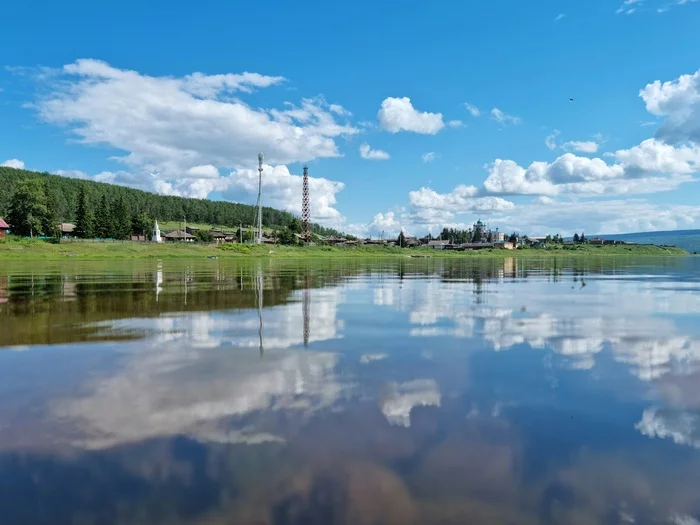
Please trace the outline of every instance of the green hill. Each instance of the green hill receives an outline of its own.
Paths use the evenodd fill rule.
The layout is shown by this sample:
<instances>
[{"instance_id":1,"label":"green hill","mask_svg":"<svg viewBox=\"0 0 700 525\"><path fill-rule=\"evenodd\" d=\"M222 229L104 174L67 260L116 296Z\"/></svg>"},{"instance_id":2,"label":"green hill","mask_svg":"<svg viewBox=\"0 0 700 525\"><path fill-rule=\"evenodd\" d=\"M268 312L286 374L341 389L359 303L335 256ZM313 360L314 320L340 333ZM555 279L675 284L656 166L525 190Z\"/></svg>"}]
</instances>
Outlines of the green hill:
<instances>
[{"instance_id":1,"label":"green hill","mask_svg":"<svg viewBox=\"0 0 700 525\"><path fill-rule=\"evenodd\" d=\"M0 217L7 217L10 197L18 181L31 178L45 181L57 197L58 207L58 219L62 222L74 222L76 217L78 194L82 186L89 191L90 205L96 210L103 195L112 201L123 195L133 215L143 212L160 221L182 221L184 215L188 222L237 228L239 224L248 225L254 224L256 215L256 207L238 203L160 195L126 187L103 183L5 167L0 167ZM291 213L263 206L263 223L266 227L281 228L288 226L295 217ZM322 235L338 235L337 231L314 224L313 229L315 233Z\"/></svg>"},{"instance_id":2,"label":"green hill","mask_svg":"<svg viewBox=\"0 0 700 525\"><path fill-rule=\"evenodd\" d=\"M644 244L674 246L681 248L691 253L700 253L700 230L677 230L673 231L642 232L610 235L601 235L595 236L605 239L619 240L639 244Z\"/></svg>"}]
</instances>

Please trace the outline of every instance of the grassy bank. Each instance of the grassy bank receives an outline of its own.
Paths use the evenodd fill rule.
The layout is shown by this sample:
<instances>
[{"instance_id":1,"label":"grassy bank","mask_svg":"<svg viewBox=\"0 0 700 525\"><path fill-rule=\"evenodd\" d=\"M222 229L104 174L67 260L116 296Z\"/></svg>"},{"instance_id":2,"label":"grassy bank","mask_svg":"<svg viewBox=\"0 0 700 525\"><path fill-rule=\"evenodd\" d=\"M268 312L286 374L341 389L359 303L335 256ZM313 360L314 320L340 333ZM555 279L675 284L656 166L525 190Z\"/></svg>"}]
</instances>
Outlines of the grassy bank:
<instances>
[{"instance_id":1,"label":"grassy bank","mask_svg":"<svg viewBox=\"0 0 700 525\"><path fill-rule=\"evenodd\" d=\"M686 251L677 248L653 246L600 246L582 245L570 247L534 248L514 250L501 250L491 249L460 252L435 250L427 248L402 249L395 246L375 246L344 248L317 246L311 247L255 245L213 245L166 243L162 244L119 242L65 242L55 244L38 240L0 240L0 259L50 259L73 258L88 259L201 257L214 256L223 258L236 257L311 258L336 257L404 257L417 256L435 258L493 258L518 257L536 258L547 257L626 256L680 256L689 255Z\"/></svg>"}]
</instances>

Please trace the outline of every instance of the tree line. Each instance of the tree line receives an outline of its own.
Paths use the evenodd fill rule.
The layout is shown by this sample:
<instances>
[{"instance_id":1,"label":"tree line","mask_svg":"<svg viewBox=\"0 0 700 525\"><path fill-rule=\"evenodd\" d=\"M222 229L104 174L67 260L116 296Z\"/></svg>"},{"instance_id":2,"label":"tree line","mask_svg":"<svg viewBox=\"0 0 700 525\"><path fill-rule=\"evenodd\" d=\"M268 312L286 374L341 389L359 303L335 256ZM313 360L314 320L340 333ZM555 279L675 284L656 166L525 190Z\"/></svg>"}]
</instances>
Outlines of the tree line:
<instances>
[{"instance_id":1,"label":"tree line","mask_svg":"<svg viewBox=\"0 0 700 525\"><path fill-rule=\"evenodd\" d=\"M181 221L184 217L190 223L201 223L231 227L255 224L257 210L255 206L228 202L160 195L122 186L4 167L0 167L0 216L6 217L16 234L29 236L34 235L57 236L58 223L75 223L78 235L88 238L97 237L127 239L133 234L149 234L154 219L162 221ZM263 224L267 227L287 229L297 217L288 212L263 206ZM313 224L313 232L320 235L340 235L336 230Z\"/></svg>"}]
</instances>

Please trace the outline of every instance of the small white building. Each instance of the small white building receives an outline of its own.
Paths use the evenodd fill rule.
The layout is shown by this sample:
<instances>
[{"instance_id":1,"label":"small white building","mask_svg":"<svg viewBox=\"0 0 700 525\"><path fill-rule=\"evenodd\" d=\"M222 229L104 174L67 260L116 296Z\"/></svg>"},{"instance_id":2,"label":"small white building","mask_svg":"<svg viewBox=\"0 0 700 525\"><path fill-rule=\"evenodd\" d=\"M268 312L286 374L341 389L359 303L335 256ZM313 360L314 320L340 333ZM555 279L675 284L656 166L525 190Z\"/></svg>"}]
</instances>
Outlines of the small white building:
<instances>
[{"instance_id":1,"label":"small white building","mask_svg":"<svg viewBox=\"0 0 700 525\"><path fill-rule=\"evenodd\" d=\"M157 243L161 243L163 242L158 224L156 219L155 223L152 237L151 241Z\"/></svg>"}]
</instances>

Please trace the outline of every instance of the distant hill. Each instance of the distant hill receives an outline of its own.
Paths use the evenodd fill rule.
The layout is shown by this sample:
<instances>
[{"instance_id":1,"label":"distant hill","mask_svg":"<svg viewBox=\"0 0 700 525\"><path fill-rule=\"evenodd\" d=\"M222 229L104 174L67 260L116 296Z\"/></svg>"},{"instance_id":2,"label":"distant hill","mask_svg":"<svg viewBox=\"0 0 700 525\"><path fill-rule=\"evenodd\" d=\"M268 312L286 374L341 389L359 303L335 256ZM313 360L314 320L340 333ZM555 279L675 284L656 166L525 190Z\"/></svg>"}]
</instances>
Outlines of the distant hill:
<instances>
[{"instance_id":1,"label":"distant hill","mask_svg":"<svg viewBox=\"0 0 700 525\"><path fill-rule=\"evenodd\" d=\"M669 245L681 248L691 253L697 252L700 253L700 230L677 230L675 231L642 232L622 234L589 236L605 239L620 240L640 244Z\"/></svg>"}]
</instances>

